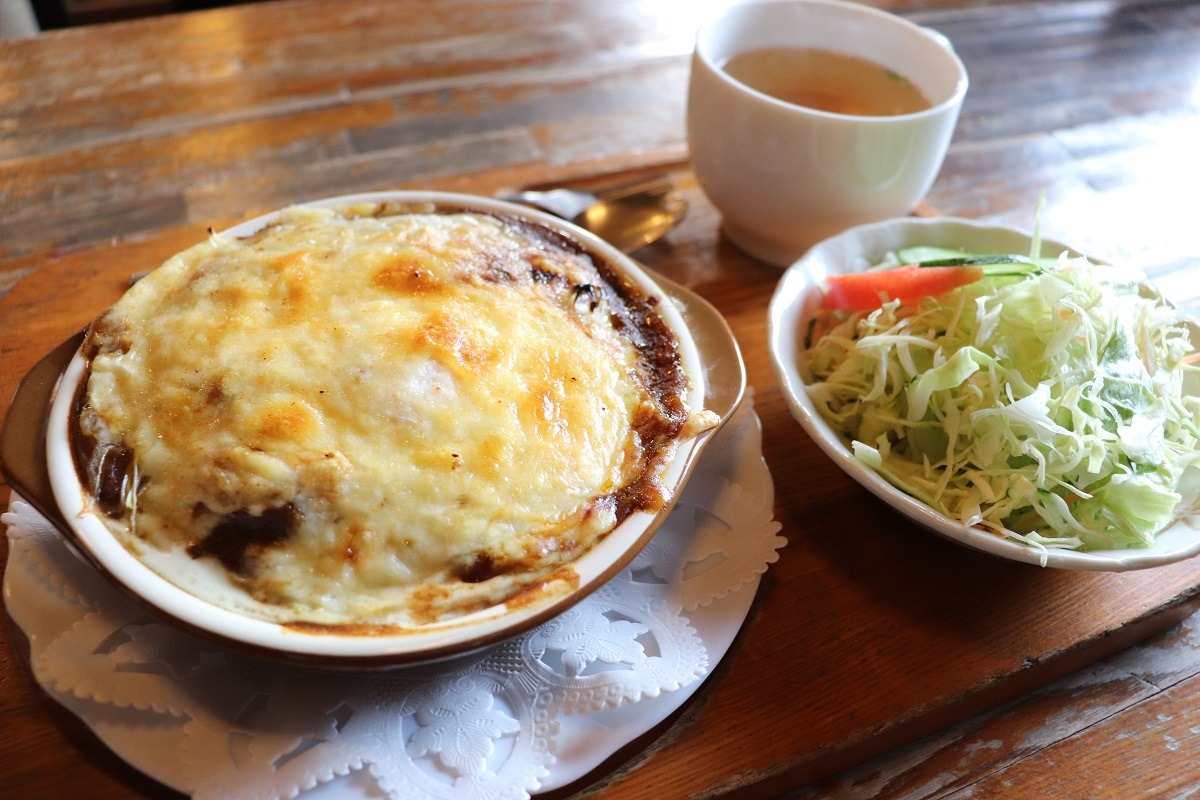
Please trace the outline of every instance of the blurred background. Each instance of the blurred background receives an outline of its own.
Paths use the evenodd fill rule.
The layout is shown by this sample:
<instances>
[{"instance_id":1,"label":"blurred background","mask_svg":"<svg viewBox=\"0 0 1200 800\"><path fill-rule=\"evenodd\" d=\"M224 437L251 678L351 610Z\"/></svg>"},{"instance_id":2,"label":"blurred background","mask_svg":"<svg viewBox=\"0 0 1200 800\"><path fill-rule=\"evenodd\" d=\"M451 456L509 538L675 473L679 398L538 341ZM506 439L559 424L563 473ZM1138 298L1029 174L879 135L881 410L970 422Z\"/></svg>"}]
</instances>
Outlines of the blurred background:
<instances>
[{"instance_id":1,"label":"blurred background","mask_svg":"<svg viewBox=\"0 0 1200 800\"><path fill-rule=\"evenodd\" d=\"M87 24L238 4L247 0L0 0L0 36L34 35L39 31Z\"/></svg>"}]
</instances>

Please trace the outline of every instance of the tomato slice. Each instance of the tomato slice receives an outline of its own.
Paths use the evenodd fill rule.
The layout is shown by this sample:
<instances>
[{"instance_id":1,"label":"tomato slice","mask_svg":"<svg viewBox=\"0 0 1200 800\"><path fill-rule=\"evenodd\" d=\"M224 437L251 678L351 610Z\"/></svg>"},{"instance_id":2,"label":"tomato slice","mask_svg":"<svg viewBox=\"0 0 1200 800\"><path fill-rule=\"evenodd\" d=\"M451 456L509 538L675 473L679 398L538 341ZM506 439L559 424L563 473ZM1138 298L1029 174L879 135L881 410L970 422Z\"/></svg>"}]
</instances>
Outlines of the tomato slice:
<instances>
[{"instance_id":1,"label":"tomato slice","mask_svg":"<svg viewBox=\"0 0 1200 800\"><path fill-rule=\"evenodd\" d=\"M828 288L821 307L831 310L872 310L880 307L884 301L897 300L903 303L912 303L928 297L936 296L975 282L984 276L983 270L976 266L921 267L914 263L894 269L853 273L830 276L827 281Z\"/></svg>"}]
</instances>

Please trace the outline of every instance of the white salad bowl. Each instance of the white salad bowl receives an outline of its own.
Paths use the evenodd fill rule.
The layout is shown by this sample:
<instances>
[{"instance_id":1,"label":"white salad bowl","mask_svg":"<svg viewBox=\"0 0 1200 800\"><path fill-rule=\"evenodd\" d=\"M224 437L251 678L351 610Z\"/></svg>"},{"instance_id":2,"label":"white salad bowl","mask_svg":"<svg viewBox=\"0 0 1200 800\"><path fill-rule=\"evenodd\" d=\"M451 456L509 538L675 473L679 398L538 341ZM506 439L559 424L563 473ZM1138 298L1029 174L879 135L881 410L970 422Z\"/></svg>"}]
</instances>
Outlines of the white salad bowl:
<instances>
[{"instance_id":1,"label":"white salad bowl","mask_svg":"<svg viewBox=\"0 0 1200 800\"><path fill-rule=\"evenodd\" d=\"M983 224L969 220L901 218L853 228L816 245L786 271L776 289L769 308L769 347L773 367L793 415L817 445L842 469L865 488L904 515L946 539L1001 558L1061 569L1095 571L1122 571L1153 567L1176 562L1200 553L1200 519L1193 517L1177 521L1159 534L1153 546L1136 549L1078 551L1062 549L1039 549L982 529L966 526L891 485L879 474L854 456L847 441L832 429L815 408L806 388L812 377L806 374L801 356L805 331L823 296L826 276L861 271L884 260L890 251L924 245L984 253L1030 253L1031 236L1014 228ZM1065 251L1078 256L1077 252L1059 243L1042 240L1040 256L1053 258ZM1193 341L1198 339L1193 326Z\"/></svg>"},{"instance_id":2,"label":"white salad bowl","mask_svg":"<svg viewBox=\"0 0 1200 800\"><path fill-rule=\"evenodd\" d=\"M75 465L70 441L71 419L77 388L88 372L76 336L42 360L21 385L0 441L0 462L16 490L63 531L72 547L124 590L191 631L250 654L326 667L387 666L436 660L475 650L515 635L565 610L608 580L632 560L664 520L715 428L680 444L674 459L660 476L672 500L659 512L636 511L572 564L579 581L566 592L544 594L529 602L496 605L467 615L393 632L374 629L329 631L273 622L218 605L180 587L129 551L95 515ZM690 291L657 277L614 248L572 224L535 210L487 198L432 192L387 192L334 198L307 204L321 206L382 202L419 203L508 215L541 223L585 248L636 284L648 296L659 298L658 312L676 336L684 368L691 381L687 400L692 409L711 408L725 421L742 400L746 374L735 340L717 311ZM246 236L269 224L278 214L268 214L223 232L227 236Z\"/></svg>"}]
</instances>

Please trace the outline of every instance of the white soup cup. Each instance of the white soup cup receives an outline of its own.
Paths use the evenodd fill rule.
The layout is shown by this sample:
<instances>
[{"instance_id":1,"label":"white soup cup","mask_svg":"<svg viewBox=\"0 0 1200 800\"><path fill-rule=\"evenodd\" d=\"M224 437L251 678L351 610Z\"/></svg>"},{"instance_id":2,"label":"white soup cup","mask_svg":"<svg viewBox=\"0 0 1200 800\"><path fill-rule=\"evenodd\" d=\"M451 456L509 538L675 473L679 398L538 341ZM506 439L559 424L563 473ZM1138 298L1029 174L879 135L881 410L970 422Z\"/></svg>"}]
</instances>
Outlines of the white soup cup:
<instances>
[{"instance_id":1,"label":"white soup cup","mask_svg":"<svg viewBox=\"0 0 1200 800\"><path fill-rule=\"evenodd\" d=\"M908 214L929 190L943 162L968 85L966 70L943 35L877 9L835 0L778 0L736 6L699 30L692 62L687 113L688 138L693 169L701 187L722 215L722 230L735 246L760 259L779 266L791 264L813 244L851 226ZM910 80L933 105L916 113L888 116L851 116L794 105L764 94L731 77L722 67L734 56L757 49L787 46L831 50L869 60Z\"/></svg>"}]
</instances>

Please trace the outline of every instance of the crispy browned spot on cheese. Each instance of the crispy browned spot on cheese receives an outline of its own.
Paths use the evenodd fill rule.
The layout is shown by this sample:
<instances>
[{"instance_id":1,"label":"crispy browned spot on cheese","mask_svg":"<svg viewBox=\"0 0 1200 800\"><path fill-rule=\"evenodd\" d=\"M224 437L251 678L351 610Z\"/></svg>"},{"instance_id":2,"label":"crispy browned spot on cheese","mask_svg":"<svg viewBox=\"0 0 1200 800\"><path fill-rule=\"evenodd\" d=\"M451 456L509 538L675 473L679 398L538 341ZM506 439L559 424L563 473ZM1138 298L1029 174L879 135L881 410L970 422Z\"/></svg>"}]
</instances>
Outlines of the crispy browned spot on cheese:
<instances>
[{"instance_id":1,"label":"crispy browned spot on cheese","mask_svg":"<svg viewBox=\"0 0 1200 800\"><path fill-rule=\"evenodd\" d=\"M438 277L421 256L419 251L404 249L390 260L380 266L373 274L371 280L375 286L401 295L424 294L438 291L442 285Z\"/></svg>"}]
</instances>

